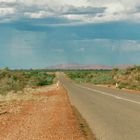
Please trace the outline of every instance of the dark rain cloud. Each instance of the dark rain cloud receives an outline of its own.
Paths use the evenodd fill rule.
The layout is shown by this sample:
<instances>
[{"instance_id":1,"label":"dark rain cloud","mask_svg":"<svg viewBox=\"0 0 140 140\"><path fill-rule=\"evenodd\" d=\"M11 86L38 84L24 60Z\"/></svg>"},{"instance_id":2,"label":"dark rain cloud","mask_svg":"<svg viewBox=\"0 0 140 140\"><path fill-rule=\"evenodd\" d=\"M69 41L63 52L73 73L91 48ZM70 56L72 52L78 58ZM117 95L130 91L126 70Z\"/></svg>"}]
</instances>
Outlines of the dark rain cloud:
<instances>
[{"instance_id":1,"label":"dark rain cloud","mask_svg":"<svg viewBox=\"0 0 140 140\"><path fill-rule=\"evenodd\" d=\"M104 12L106 9L106 7L82 7L76 8L78 7L71 7L73 6L69 7L69 10L68 11L63 13L64 14L69 14L82 15L80 14L85 15L85 14L88 15L95 15L99 13L104 13Z\"/></svg>"}]
</instances>

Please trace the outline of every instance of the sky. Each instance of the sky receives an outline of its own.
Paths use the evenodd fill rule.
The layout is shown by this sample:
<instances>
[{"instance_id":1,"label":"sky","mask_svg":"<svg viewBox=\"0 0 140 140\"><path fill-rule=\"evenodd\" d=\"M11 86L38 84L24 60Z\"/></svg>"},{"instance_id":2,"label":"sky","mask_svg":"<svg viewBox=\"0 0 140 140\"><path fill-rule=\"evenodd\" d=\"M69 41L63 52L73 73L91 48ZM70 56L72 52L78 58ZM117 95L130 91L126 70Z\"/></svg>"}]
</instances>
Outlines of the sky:
<instances>
[{"instance_id":1,"label":"sky","mask_svg":"<svg viewBox=\"0 0 140 140\"><path fill-rule=\"evenodd\" d=\"M124 64L133 64L140 65L140 0L70 0L0 0L0 67L19 68L43 68L54 65L61 64L85 64L83 65L92 64L107 65L112 66Z\"/></svg>"}]
</instances>

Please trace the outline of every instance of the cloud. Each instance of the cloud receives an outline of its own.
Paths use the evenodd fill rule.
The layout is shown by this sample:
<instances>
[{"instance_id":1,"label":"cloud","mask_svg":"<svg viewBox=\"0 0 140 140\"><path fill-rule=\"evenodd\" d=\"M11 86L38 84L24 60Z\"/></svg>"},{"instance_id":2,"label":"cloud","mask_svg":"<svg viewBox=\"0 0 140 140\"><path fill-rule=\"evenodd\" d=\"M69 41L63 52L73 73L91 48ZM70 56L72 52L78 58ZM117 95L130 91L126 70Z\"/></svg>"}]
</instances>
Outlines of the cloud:
<instances>
[{"instance_id":1,"label":"cloud","mask_svg":"<svg viewBox=\"0 0 140 140\"><path fill-rule=\"evenodd\" d=\"M10 15L11 14L15 13L15 9L10 7L4 7L6 8L1 7L0 10L0 16Z\"/></svg>"},{"instance_id":2,"label":"cloud","mask_svg":"<svg viewBox=\"0 0 140 140\"><path fill-rule=\"evenodd\" d=\"M49 14L45 11L39 11L37 12L26 12L23 14L27 17L34 18L44 18L49 16ZM51 14L50 13L50 15L51 15Z\"/></svg>"},{"instance_id":3,"label":"cloud","mask_svg":"<svg viewBox=\"0 0 140 140\"><path fill-rule=\"evenodd\" d=\"M122 41L122 42L120 46L120 49L125 52L140 52L140 41L129 40L126 40Z\"/></svg>"},{"instance_id":4,"label":"cloud","mask_svg":"<svg viewBox=\"0 0 140 140\"><path fill-rule=\"evenodd\" d=\"M84 7L77 7L69 6L66 11L66 13L64 10L63 14L67 15L68 14L75 14L76 16L76 14L80 15L83 14L84 16L84 14L88 15L92 14L90 15L94 15L98 13L103 13L104 12L106 8L104 7L90 7L92 6Z\"/></svg>"},{"instance_id":5,"label":"cloud","mask_svg":"<svg viewBox=\"0 0 140 140\"><path fill-rule=\"evenodd\" d=\"M1 22L13 20L18 20L26 18L31 19L55 18L64 18L68 20L70 20L75 24L79 24L84 23L82 24L93 23L99 23L117 21L123 21L140 22L140 1L138 0L108 0L103 0L105 1L99 0L77 0L79 1L71 0L41 0L0 0L0 14ZM70 24L68 23L63 23L66 24Z\"/></svg>"}]
</instances>

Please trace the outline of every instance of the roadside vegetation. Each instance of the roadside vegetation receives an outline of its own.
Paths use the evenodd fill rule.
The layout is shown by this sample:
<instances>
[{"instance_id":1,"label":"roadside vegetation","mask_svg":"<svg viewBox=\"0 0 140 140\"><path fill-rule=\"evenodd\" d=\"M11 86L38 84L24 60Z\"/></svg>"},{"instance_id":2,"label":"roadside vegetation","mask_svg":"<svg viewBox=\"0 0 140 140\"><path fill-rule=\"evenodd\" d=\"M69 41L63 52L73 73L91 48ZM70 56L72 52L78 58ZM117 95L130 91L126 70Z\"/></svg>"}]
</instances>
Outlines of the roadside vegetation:
<instances>
[{"instance_id":1,"label":"roadside vegetation","mask_svg":"<svg viewBox=\"0 0 140 140\"><path fill-rule=\"evenodd\" d=\"M8 92L13 91L15 92L20 91L27 87L35 87L40 86L49 85L53 83L55 77L54 73L47 72L44 70L10 70L7 68L0 70L0 94L2 95L6 95Z\"/></svg>"},{"instance_id":2,"label":"roadside vegetation","mask_svg":"<svg viewBox=\"0 0 140 140\"><path fill-rule=\"evenodd\" d=\"M92 83L98 85L106 85L110 86L118 84L118 88L122 89L123 88L138 90L140 90L140 66L134 66L136 67L132 67L125 69L119 69L115 68L112 70L92 70L82 71L83 70L76 71L70 71L65 73L72 79L78 82L83 83Z\"/></svg>"},{"instance_id":3,"label":"roadside vegetation","mask_svg":"<svg viewBox=\"0 0 140 140\"><path fill-rule=\"evenodd\" d=\"M73 71L67 72L67 75L72 79L78 81L76 82L84 83L88 83L86 82L97 84L115 84L115 80L114 80L112 75L111 72L112 71L106 70L89 70L85 71L79 70L81 71Z\"/></svg>"}]
</instances>

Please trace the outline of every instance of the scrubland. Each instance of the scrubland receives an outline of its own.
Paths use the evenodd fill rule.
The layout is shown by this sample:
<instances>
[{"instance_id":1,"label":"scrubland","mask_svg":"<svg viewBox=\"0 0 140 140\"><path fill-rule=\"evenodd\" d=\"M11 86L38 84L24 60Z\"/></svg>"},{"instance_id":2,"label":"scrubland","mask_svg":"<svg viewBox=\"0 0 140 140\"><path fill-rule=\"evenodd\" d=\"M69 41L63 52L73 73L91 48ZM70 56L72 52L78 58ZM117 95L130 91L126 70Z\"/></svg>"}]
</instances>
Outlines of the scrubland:
<instances>
[{"instance_id":1,"label":"scrubland","mask_svg":"<svg viewBox=\"0 0 140 140\"><path fill-rule=\"evenodd\" d=\"M92 83L98 85L105 85L110 86L118 84L118 88L121 89L123 88L135 90L140 90L140 66L136 66L134 67L130 67L126 69L121 69L115 68L111 70L87 70L81 71L83 70L75 71L70 71L65 73L72 79L78 81L76 82L85 83Z\"/></svg>"},{"instance_id":2,"label":"scrubland","mask_svg":"<svg viewBox=\"0 0 140 140\"><path fill-rule=\"evenodd\" d=\"M44 70L10 70L7 68L0 70L0 95L7 95L10 91L10 93L14 92L23 93L20 91L22 91L26 88L33 88L46 85L49 85L53 83L55 76L55 74L54 73L50 73ZM19 91L21 92L18 92Z\"/></svg>"}]
</instances>

